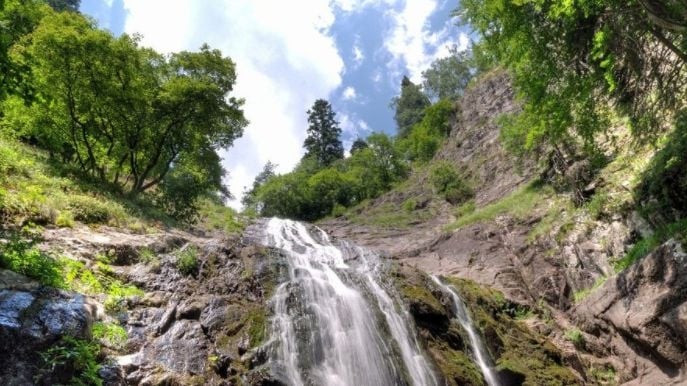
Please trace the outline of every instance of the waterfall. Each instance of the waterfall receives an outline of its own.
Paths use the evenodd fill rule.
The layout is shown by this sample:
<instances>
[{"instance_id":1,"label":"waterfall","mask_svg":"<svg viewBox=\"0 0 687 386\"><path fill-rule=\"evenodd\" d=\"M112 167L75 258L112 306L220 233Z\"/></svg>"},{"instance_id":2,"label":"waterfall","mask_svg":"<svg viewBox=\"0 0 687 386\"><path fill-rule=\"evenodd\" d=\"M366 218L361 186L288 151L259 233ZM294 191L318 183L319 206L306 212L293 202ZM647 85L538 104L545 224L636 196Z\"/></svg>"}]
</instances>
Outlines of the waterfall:
<instances>
[{"instance_id":1,"label":"waterfall","mask_svg":"<svg viewBox=\"0 0 687 386\"><path fill-rule=\"evenodd\" d=\"M289 279L277 287L273 299L274 315L271 322L269 346L272 371L281 380L290 385L342 385L361 386L400 385L437 385L437 381L428 362L422 353L409 322L409 318L395 299L380 283L380 258L369 251L344 243L338 246L332 244L325 232L312 226L311 231L302 224L288 220L270 219L266 227L264 244L284 251Z\"/></svg>"},{"instance_id":2,"label":"waterfall","mask_svg":"<svg viewBox=\"0 0 687 386\"><path fill-rule=\"evenodd\" d=\"M480 368L485 380L489 386L500 386L495 373L487 350L481 338L476 331L467 309L454 286L444 284L437 276L431 275L434 282L450 295L453 303L453 310L456 318L461 326L468 335L474 358Z\"/></svg>"}]
</instances>

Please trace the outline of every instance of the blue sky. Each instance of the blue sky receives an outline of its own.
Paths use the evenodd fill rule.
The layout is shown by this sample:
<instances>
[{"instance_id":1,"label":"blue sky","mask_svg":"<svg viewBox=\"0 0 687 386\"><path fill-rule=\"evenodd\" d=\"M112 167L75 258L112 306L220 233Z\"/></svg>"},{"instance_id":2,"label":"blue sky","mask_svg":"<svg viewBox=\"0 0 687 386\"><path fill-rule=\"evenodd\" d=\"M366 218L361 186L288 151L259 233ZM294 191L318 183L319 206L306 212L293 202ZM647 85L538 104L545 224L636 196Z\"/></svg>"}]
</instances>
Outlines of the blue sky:
<instances>
[{"instance_id":1,"label":"blue sky","mask_svg":"<svg viewBox=\"0 0 687 386\"><path fill-rule=\"evenodd\" d=\"M455 26L449 15L457 3L449 0L302 0L291 2L276 0L82 0L81 11L95 18L99 25L116 33L138 33L142 35L142 44L163 52L194 50L206 42L237 62L238 77L234 95L247 99L243 109L250 122L243 137L224 153L224 164L229 173L227 184L237 199L230 204L237 207L240 194L268 160L277 163L279 173L291 170L303 154L302 144L307 127L306 112L316 98L326 98L332 103L343 131L343 143L347 149L354 139L378 131L395 134L393 112L389 107L390 99L399 93L401 76L407 75L415 82L421 81L421 73L435 59L447 55L449 45L464 47L468 44L467 32Z\"/></svg>"}]
</instances>

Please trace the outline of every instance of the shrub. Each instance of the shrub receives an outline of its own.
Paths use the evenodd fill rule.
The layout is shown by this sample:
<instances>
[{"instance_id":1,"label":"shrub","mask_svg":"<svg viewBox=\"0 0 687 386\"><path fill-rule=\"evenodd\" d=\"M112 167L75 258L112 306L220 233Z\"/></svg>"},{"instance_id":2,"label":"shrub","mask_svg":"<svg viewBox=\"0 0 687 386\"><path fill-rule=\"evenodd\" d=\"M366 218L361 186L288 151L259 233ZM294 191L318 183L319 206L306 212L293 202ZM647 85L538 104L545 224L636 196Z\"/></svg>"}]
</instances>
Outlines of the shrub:
<instances>
[{"instance_id":1,"label":"shrub","mask_svg":"<svg viewBox=\"0 0 687 386\"><path fill-rule=\"evenodd\" d=\"M687 109L677 114L674 131L667 140L665 147L656 154L646 171L637 190L637 199L645 208L645 212L650 213L654 217L658 214L670 220L684 216L687 212L687 154Z\"/></svg>"},{"instance_id":2,"label":"shrub","mask_svg":"<svg viewBox=\"0 0 687 386\"><path fill-rule=\"evenodd\" d=\"M447 162L441 162L434 166L430 172L430 180L436 191L446 199L450 203L454 205L464 202L471 198L474 194L472 190L465 182L451 164Z\"/></svg>"},{"instance_id":3,"label":"shrub","mask_svg":"<svg viewBox=\"0 0 687 386\"><path fill-rule=\"evenodd\" d=\"M72 370L73 375L71 379L68 383L72 385L91 385L100 386L104 383L98 374L100 366L97 360L100 350L99 345L93 342L68 336L64 336L59 343L40 354L44 364L37 378L42 379L49 374L54 374Z\"/></svg>"},{"instance_id":4,"label":"shrub","mask_svg":"<svg viewBox=\"0 0 687 386\"><path fill-rule=\"evenodd\" d=\"M32 241L27 241L15 236L7 244L0 246L0 266L39 281L41 284L60 288L65 286L64 280L62 276L62 268L60 262L35 248Z\"/></svg>"},{"instance_id":5,"label":"shrub","mask_svg":"<svg viewBox=\"0 0 687 386\"><path fill-rule=\"evenodd\" d=\"M69 207L73 215L74 219L87 224L108 223L113 217L109 207L100 200L93 197L78 195L80 196L74 196L70 198Z\"/></svg>"},{"instance_id":6,"label":"shrub","mask_svg":"<svg viewBox=\"0 0 687 386\"><path fill-rule=\"evenodd\" d=\"M56 219L55 220L55 224L59 227L64 227L73 228L75 224L75 222L73 214L69 211L60 211L57 215Z\"/></svg>"},{"instance_id":7,"label":"shrub","mask_svg":"<svg viewBox=\"0 0 687 386\"><path fill-rule=\"evenodd\" d=\"M196 248L192 246L188 246L179 252L177 257L176 266L179 271L184 275L194 275L197 271L199 264Z\"/></svg>"}]
</instances>

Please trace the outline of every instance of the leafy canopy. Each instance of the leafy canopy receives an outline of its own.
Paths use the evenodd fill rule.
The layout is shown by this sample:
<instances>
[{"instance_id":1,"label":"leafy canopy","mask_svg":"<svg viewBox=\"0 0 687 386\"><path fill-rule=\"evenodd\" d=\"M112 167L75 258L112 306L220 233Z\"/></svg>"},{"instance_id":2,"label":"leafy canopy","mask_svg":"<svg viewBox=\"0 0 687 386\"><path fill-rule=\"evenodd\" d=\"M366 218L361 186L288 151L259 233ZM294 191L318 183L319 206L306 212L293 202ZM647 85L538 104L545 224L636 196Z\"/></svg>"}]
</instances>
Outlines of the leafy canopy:
<instances>
[{"instance_id":1,"label":"leafy canopy","mask_svg":"<svg viewBox=\"0 0 687 386\"><path fill-rule=\"evenodd\" d=\"M523 104L523 112L504 121L504 137L510 148L517 151L537 149L543 143L558 144L580 138L590 147L596 133L606 129L611 106L629 117L636 134L651 137L662 127L666 117L684 101L686 84L685 65L687 58L687 7L684 2L673 0L632 0L628 1L568 0L462 0L456 13L479 33L480 38L474 50L481 62L502 65L510 71Z\"/></svg>"},{"instance_id":2,"label":"leafy canopy","mask_svg":"<svg viewBox=\"0 0 687 386\"><path fill-rule=\"evenodd\" d=\"M139 37L125 35L115 38L108 31L99 30L91 20L72 12L50 12L30 34L24 36L12 49L12 60L31 69L31 87L36 93L36 100L29 106L11 101L5 104L6 119L23 124L16 128L23 137L31 138L52 153L61 155L64 162L72 163L92 177L135 195L156 187L167 196L161 201L174 212L191 205L197 196L229 193L222 187L223 170L215 150L230 146L247 123L241 109L243 101L229 95L236 80L235 65L230 59L205 45L197 52L182 52L164 56L138 45Z\"/></svg>"}]
</instances>

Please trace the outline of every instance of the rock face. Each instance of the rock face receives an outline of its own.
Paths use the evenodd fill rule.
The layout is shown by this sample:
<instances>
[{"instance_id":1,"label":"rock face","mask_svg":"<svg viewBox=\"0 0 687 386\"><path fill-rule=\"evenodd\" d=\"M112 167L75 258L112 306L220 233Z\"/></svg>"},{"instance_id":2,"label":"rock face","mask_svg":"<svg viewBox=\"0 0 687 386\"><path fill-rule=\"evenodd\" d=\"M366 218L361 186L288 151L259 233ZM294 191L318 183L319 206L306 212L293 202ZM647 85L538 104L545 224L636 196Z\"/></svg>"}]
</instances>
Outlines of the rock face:
<instances>
[{"instance_id":1,"label":"rock face","mask_svg":"<svg viewBox=\"0 0 687 386\"><path fill-rule=\"evenodd\" d=\"M610 279L571 311L579 325L588 335L589 344L611 355L618 356L623 368L630 369L623 379L633 385L678 385L687 382L685 375L687 354L687 257L680 244L670 240L639 262L620 274Z\"/></svg>"},{"instance_id":2,"label":"rock face","mask_svg":"<svg viewBox=\"0 0 687 386\"><path fill-rule=\"evenodd\" d=\"M476 327L482 334L491 358L499 370L497 375L502 385L578 385L583 384L566 366L560 351L523 323L515 320L513 316L514 304L509 302L497 291L482 288L471 281L449 279L465 301ZM469 338L452 314L450 297L433 283L427 275L407 265L396 265L392 271L392 281L405 303L425 342L428 351L447 385L485 385L482 373L472 360Z\"/></svg>"},{"instance_id":3,"label":"rock face","mask_svg":"<svg viewBox=\"0 0 687 386\"><path fill-rule=\"evenodd\" d=\"M90 337L90 328L97 315L97 307L94 302L79 294L41 287L25 278L10 271L0 270L0 353L0 377L5 385L29 385L35 382L34 377L39 373L43 366L40 353L57 344L62 337L86 338ZM67 369L50 377L42 378L42 383L59 383L68 381L72 375Z\"/></svg>"}]
</instances>

